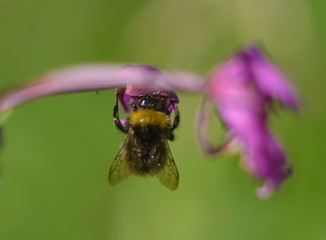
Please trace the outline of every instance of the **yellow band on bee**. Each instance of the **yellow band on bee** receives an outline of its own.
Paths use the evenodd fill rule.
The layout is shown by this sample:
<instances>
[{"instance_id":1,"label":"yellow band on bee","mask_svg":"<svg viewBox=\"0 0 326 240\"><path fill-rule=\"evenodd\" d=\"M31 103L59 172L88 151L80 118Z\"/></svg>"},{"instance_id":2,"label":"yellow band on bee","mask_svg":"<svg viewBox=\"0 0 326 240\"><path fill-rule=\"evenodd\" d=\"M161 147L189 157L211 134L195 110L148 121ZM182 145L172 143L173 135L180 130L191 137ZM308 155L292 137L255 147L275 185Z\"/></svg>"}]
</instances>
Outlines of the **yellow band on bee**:
<instances>
[{"instance_id":1,"label":"yellow band on bee","mask_svg":"<svg viewBox=\"0 0 326 240\"><path fill-rule=\"evenodd\" d=\"M134 125L146 126L150 125L153 126L157 126L161 128L165 128L167 126L168 122L168 117L165 113L157 111L153 109L140 109L130 114L130 123Z\"/></svg>"}]
</instances>

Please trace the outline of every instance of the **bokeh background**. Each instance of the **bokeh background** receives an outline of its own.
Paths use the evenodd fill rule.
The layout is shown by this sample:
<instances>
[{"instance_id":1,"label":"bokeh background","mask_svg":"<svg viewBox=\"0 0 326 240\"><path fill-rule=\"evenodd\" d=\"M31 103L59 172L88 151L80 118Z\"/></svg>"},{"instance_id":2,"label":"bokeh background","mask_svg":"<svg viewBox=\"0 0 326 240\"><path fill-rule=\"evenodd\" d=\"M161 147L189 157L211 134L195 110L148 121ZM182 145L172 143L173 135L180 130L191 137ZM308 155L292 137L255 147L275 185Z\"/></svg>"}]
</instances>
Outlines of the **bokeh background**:
<instances>
[{"instance_id":1,"label":"bokeh background","mask_svg":"<svg viewBox=\"0 0 326 240\"><path fill-rule=\"evenodd\" d=\"M148 64L167 69L182 69L205 74L215 65L239 46L255 40L262 43L273 58L297 87L301 98L302 109L295 116L289 111L280 111L271 120L271 127L282 141L295 172L276 195L267 200L258 199L254 192L258 184L239 168L237 157L207 157L199 150L194 131L195 112L201 96L179 93L182 120L176 141L170 145L181 176L179 188L173 192L163 187L156 178L141 178L133 176L116 187L111 187L107 181L108 169L125 136L115 129L112 122L113 91L55 96L31 102L18 107L5 128L5 145L1 152L0 225L0 239L50 240L163 239L279 240L326 239L326 187L325 136L326 106L325 102L326 20L326 2L322 0L275 0L271 1L253 0L91 0L0 0L0 83L3 88L21 84L47 71L72 64L99 61L138 63ZM215 131L215 140L223 137L223 131Z\"/></svg>"}]
</instances>

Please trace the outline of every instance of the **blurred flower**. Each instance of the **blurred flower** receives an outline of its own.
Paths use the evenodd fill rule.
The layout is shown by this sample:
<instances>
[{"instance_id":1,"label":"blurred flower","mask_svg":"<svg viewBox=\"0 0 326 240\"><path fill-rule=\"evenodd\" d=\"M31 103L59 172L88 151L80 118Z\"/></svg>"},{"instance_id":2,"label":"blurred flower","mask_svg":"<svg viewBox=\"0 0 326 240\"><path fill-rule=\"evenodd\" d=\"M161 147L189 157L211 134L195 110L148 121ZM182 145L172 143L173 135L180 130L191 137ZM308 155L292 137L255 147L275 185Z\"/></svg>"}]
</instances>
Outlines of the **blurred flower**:
<instances>
[{"instance_id":1,"label":"blurred flower","mask_svg":"<svg viewBox=\"0 0 326 240\"><path fill-rule=\"evenodd\" d=\"M266 197L279 187L282 181L291 173L291 169L287 167L284 154L281 148L269 131L267 125L267 120L272 100L275 99L296 110L298 104L293 89L281 72L268 60L264 57L256 46L250 46L232 57L215 69L207 82L205 77L185 72L161 72L156 68L146 65L135 65L127 66L108 64L95 64L81 65L52 72L39 78L33 83L25 87L5 93L0 96L0 127L2 127L8 112L15 107L25 102L42 97L59 94L77 92L106 90L116 88L117 98L126 114L129 110L129 101L147 93L159 92L163 96L170 98L168 114L176 107L179 101L173 90L179 90L187 92L197 92L203 94L204 98L211 101L218 111L223 122L228 130L228 135L224 143L215 148L209 142L206 135L209 113L207 101L201 106L198 117L197 130L200 144L206 152L213 154L226 150L231 150L235 148L241 148L243 165L251 174L264 182L264 186L257 190L259 197Z\"/></svg>"},{"instance_id":2,"label":"blurred flower","mask_svg":"<svg viewBox=\"0 0 326 240\"><path fill-rule=\"evenodd\" d=\"M0 114L21 104L37 98L66 93L93 91L97 91L118 88L122 88L127 86L134 87L139 89L151 87L153 89L155 88L161 91L168 91L173 89L190 92L202 92L204 85L203 78L195 74L177 71L173 72L165 72L163 75L160 71L149 70L151 66L141 65L134 67L122 65L106 64L90 64L86 65L81 65L58 70L47 74L35 80L33 83L19 89L7 92L0 97Z\"/></svg>"},{"instance_id":3,"label":"blurred flower","mask_svg":"<svg viewBox=\"0 0 326 240\"><path fill-rule=\"evenodd\" d=\"M199 113L197 130L200 142L205 151L212 154L217 153L223 150L231 150L235 147L242 149L242 160L245 167L249 172L259 179L263 180L265 185L257 190L257 194L261 197L267 197L280 186L281 182L291 173L291 169L287 167L284 153L277 142L268 130L267 121L270 106L273 99L277 99L282 103L296 110L298 104L293 89L284 76L279 72L275 66L264 57L256 46L250 46L233 56L214 70L207 84L207 98L213 102L223 122L228 130L228 135L226 141L221 145L217 147L213 147L207 139L205 130L207 130L209 110L206 100Z\"/></svg>"},{"instance_id":4,"label":"blurred flower","mask_svg":"<svg viewBox=\"0 0 326 240\"><path fill-rule=\"evenodd\" d=\"M151 84L144 86L140 87L136 85L132 83L125 86L117 89L117 95L118 99L122 106L124 111L128 113L129 111L129 103L131 99L138 100L139 96L152 93L159 92L161 96L168 97L171 101L170 106L167 113L169 113L175 108L179 101L177 96L174 91L165 89L161 89L157 86ZM124 68L122 72L126 75L133 75L136 73L141 72L144 74L148 73L149 74L154 74L164 79L164 76L158 69L148 65L129 65ZM192 85L190 81L188 84ZM203 82L200 83L203 84Z\"/></svg>"}]
</instances>

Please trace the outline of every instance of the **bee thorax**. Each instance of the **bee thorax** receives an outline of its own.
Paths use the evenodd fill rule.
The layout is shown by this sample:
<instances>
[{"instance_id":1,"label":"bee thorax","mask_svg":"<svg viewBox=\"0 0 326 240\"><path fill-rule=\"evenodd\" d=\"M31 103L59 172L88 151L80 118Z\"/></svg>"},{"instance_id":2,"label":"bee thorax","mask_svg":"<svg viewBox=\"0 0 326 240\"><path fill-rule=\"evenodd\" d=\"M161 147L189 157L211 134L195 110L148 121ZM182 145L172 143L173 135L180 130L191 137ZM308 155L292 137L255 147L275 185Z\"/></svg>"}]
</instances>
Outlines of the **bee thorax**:
<instances>
[{"instance_id":1,"label":"bee thorax","mask_svg":"<svg viewBox=\"0 0 326 240\"><path fill-rule=\"evenodd\" d=\"M151 126L161 128L165 128L168 126L169 120L168 115L162 112L157 111L153 109L147 108L143 108L145 109L140 109L136 111L131 113L129 119L130 123L134 126L138 126L143 127Z\"/></svg>"}]
</instances>

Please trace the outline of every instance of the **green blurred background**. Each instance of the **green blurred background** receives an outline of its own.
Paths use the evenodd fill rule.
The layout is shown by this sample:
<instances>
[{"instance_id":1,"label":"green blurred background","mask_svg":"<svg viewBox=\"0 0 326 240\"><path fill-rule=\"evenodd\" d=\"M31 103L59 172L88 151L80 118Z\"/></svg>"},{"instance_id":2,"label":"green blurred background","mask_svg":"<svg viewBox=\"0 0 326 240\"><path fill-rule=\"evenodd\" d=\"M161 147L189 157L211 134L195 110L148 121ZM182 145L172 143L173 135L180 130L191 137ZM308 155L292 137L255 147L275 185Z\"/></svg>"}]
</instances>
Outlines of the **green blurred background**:
<instances>
[{"instance_id":1,"label":"green blurred background","mask_svg":"<svg viewBox=\"0 0 326 240\"><path fill-rule=\"evenodd\" d=\"M237 157L207 157L199 150L194 131L194 122L199 96L180 93L182 121L176 140L170 145L181 176L179 188L173 192L163 187L155 177L146 179L133 176L114 188L107 183L108 169L119 148L124 136L115 129L112 122L113 91L55 96L31 102L17 108L5 129L6 142L1 154L0 227L0 240L23 239L27 240L154 239L219 239L223 240L326 239L326 207L325 116L326 2L322 0L276 0L272 1L252 0L179 0L119 0L0 0L0 88L20 84L49 70L72 64L99 61L138 63L154 65L160 68L178 68L205 74L217 63L237 47L251 41L260 41L278 64L290 77L300 92L302 109L296 116L289 111L280 112L272 120L272 127L282 142L295 169L293 177L286 181L281 190L271 199L261 200L255 196L254 191L258 184L239 168ZM216 131L215 138L220 139L224 133Z\"/></svg>"}]
</instances>

